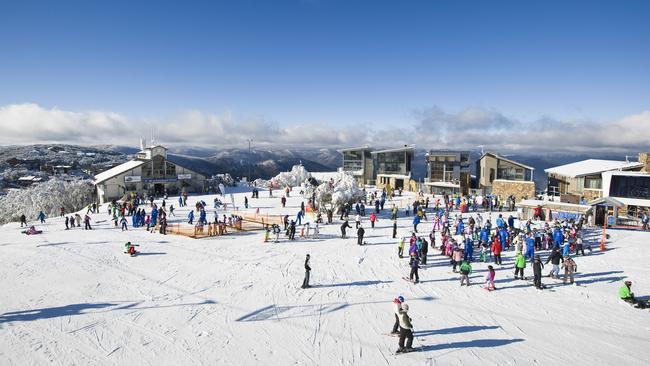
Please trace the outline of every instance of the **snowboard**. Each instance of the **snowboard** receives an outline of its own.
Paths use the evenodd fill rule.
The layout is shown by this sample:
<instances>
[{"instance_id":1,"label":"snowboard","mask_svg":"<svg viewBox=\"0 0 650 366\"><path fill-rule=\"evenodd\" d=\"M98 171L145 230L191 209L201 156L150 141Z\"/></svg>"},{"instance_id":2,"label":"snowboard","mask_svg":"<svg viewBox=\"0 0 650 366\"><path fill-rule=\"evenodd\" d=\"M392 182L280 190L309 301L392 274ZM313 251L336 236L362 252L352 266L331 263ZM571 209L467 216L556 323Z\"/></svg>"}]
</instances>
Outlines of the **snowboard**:
<instances>
[{"instance_id":1,"label":"snowboard","mask_svg":"<svg viewBox=\"0 0 650 366\"><path fill-rule=\"evenodd\" d=\"M418 352L422 350L422 347L413 347L413 348L409 350L405 350L401 351L399 350L395 351L395 355L405 354L414 352Z\"/></svg>"}]
</instances>

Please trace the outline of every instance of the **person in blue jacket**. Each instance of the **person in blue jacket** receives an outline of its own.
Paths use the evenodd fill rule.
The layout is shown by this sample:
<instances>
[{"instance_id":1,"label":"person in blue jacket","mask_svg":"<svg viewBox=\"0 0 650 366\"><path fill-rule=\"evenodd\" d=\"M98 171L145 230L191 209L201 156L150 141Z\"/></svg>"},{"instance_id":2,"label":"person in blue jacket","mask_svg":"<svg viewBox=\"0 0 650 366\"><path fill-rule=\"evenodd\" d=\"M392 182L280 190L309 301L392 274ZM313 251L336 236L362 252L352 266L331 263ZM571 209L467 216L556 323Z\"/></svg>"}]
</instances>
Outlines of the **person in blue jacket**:
<instances>
[{"instance_id":1,"label":"person in blue jacket","mask_svg":"<svg viewBox=\"0 0 650 366\"><path fill-rule=\"evenodd\" d=\"M199 220L201 224L207 224L207 215L205 211L205 210L202 209L200 212L200 216Z\"/></svg>"},{"instance_id":2,"label":"person in blue jacket","mask_svg":"<svg viewBox=\"0 0 650 366\"><path fill-rule=\"evenodd\" d=\"M474 241L472 240L471 236L469 236L465 239L464 246L464 261L471 262L472 262L473 254L474 247L473 246Z\"/></svg>"},{"instance_id":3,"label":"person in blue jacket","mask_svg":"<svg viewBox=\"0 0 650 366\"><path fill-rule=\"evenodd\" d=\"M40 211L37 217L37 218L41 223L45 223L45 215L43 211Z\"/></svg>"},{"instance_id":4,"label":"person in blue jacket","mask_svg":"<svg viewBox=\"0 0 650 366\"><path fill-rule=\"evenodd\" d=\"M502 227L499 231L499 236L503 251L504 250L506 249L507 243L508 234L505 228Z\"/></svg>"},{"instance_id":5,"label":"person in blue jacket","mask_svg":"<svg viewBox=\"0 0 650 366\"><path fill-rule=\"evenodd\" d=\"M532 235L528 234L525 239L526 245L526 250L524 256L526 258L530 258L531 262L535 261L534 260L534 257L535 241Z\"/></svg>"},{"instance_id":6,"label":"person in blue jacket","mask_svg":"<svg viewBox=\"0 0 650 366\"><path fill-rule=\"evenodd\" d=\"M461 235L463 233L464 229L464 223L461 218L458 224L456 232L456 235Z\"/></svg>"},{"instance_id":7,"label":"person in blue jacket","mask_svg":"<svg viewBox=\"0 0 650 366\"><path fill-rule=\"evenodd\" d=\"M302 218L304 214L302 210L300 210L297 214L296 219L296 223L299 227L301 225L302 219Z\"/></svg>"},{"instance_id":8,"label":"person in blue jacket","mask_svg":"<svg viewBox=\"0 0 650 366\"><path fill-rule=\"evenodd\" d=\"M188 215L188 224L193 224L194 218L194 211L190 211Z\"/></svg>"},{"instance_id":9,"label":"person in blue jacket","mask_svg":"<svg viewBox=\"0 0 650 366\"><path fill-rule=\"evenodd\" d=\"M481 229L479 236L481 246L486 245L487 242L488 244L489 238L489 232L486 226Z\"/></svg>"},{"instance_id":10,"label":"person in blue jacket","mask_svg":"<svg viewBox=\"0 0 650 366\"><path fill-rule=\"evenodd\" d=\"M496 220L496 224L498 228L503 228L505 225L504 219L503 219L501 214L499 214L498 218Z\"/></svg>"},{"instance_id":11,"label":"person in blue jacket","mask_svg":"<svg viewBox=\"0 0 650 366\"><path fill-rule=\"evenodd\" d=\"M564 243L564 235L559 227L556 227L554 230L553 234L554 246L559 248L560 246L561 248L563 241Z\"/></svg>"},{"instance_id":12,"label":"person in blue jacket","mask_svg":"<svg viewBox=\"0 0 650 366\"><path fill-rule=\"evenodd\" d=\"M508 226L512 228L514 228L514 225L515 219L511 214L508 219Z\"/></svg>"},{"instance_id":13,"label":"person in blue jacket","mask_svg":"<svg viewBox=\"0 0 650 366\"><path fill-rule=\"evenodd\" d=\"M150 224L151 226L155 227L157 222L158 212L157 208L153 208L151 213Z\"/></svg>"},{"instance_id":14,"label":"person in blue jacket","mask_svg":"<svg viewBox=\"0 0 650 366\"><path fill-rule=\"evenodd\" d=\"M417 215L415 215L413 219L413 223L414 231L415 233L419 232L417 230L417 226L419 225L420 221L420 217Z\"/></svg>"},{"instance_id":15,"label":"person in blue jacket","mask_svg":"<svg viewBox=\"0 0 650 366\"><path fill-rule=\"evenodd\" d=\"M562 248L562 256L565 257L569 256L570 254L570 243L567 241L565 245Z\"/></svg>"}]
</instances>

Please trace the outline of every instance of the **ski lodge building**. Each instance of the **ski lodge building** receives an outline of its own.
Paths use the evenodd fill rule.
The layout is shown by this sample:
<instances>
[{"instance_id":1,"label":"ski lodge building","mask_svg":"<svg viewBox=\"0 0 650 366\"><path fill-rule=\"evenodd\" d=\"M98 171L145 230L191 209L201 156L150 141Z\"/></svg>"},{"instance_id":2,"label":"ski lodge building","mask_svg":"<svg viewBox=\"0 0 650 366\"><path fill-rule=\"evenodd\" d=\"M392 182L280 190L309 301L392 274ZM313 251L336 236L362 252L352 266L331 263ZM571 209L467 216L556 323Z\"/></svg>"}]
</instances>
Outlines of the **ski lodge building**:
<instances>
[{"instance_id":1,"label":"ski lodge building","mask_svg":"<svg viewBox=\"0 0 650 366\"><path fill-rule=\"evenodd\" d=\"M377 168L376 184L377 188L382 188L388 185L395 189L402 189L408 191L417 191L416 182L411 179L412 175L412 162L415 152L415 148L412 144L411 146L405 146L400 148L376 151L372 152L376 159L376 170Z\"/></svg>"},{"instance_id":2,"label":"ski lodge building","mask_svg":"<svg viewBox=\"0 0 650 366\"><path fill-rule=\"evenodd\" d=\"M144 148L136 154L134 159L98 174L93 178L99 203L103 203L121 199L131 193L146 195L162 196L166 193L170 195L178 195L184 192L189 193L198 193L203 192L206 185L206 177L202 174L195 172L169 160L167 156L167 149L159 145Z\"/></svg>"},{"instance_id":3,"label":"ski lodge building","mask_svg":"<svg viewBox=\"0 0 650 366\"><path fill-rule=\"evenodd\" d=\"M353 148L349 148L338 150L342 155L342 171L351 173L360 185L374 184L374 164L372 156L372 151L371 147L366 145L367 146Z\"/></svg>"},{"instance_id":4,"label":"ski lodge building","mask_svg":"<svg viewBox=\"0 0 650 366\"><path fill-rule=\"evenodd\" d=\"M440 150L430 150L425 155L425 160L427 164L427 176L424 181L424 185L427 189L428 193L433 193L438 194L443 193L457 193L468 194L471 182L470 171L470 151Z\"/></svg>"}]
</instances>

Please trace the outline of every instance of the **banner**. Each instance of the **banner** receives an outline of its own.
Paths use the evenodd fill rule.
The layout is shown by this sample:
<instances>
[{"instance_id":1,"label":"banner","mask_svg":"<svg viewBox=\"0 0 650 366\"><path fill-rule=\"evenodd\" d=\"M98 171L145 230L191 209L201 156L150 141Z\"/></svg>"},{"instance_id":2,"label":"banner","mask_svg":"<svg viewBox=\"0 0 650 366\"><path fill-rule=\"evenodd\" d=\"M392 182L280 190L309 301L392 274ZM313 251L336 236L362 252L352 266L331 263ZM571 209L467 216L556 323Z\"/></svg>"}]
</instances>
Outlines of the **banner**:
<instances>
[{"instance_id":1,"label":"banner","mask_svg":"<svg viewBox=\"0 0 650 366\"><path fill-rule=\"evenodd\" d=\"M127 183L134 183L141 182L141 176L125 176L124 178L124 182Z\"/></svg>"},{"instance_id":2,"label":"banner","mask_svg":"<svg viewBox=\"0 0 650 366\"><path fill-rule=\"evenodd\" d=\"M191 174L178 174L177 178L179 179L177 180L189 179L193 178Z\"/></svg>"}]
</instances>

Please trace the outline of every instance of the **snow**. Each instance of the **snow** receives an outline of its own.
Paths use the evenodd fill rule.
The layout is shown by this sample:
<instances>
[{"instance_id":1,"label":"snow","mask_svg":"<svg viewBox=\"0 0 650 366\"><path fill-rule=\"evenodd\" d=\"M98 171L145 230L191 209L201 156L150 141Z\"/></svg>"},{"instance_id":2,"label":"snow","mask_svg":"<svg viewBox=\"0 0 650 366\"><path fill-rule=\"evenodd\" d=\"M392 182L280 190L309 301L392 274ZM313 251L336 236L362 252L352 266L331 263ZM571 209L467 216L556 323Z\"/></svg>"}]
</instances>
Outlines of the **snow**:
<instances>
[{"instance_id":1,"label":"snow","mask_svg":"<svg viewBox=\"0 0 650 366\"><path fill-rule=\"evenodd\" d=\"M311 176L309 172L301 165L293 165L291 172L284 172L280 173L273 178L272 179L275 187L298 187L303 183Z\"/></svg>"},{"instance_id":2,"label":"snow","mask_svg":"<svg viewBox=\"0 0 650 366\"><path fill-rule=\"evenodd\" d=\"M245 233L201 240L171 235L164 236L130 228L126 233L112 227L104 208L92 216L95 231L64 230L61 218L53 218L36 228L44 230L43 235L25 236L16 222L0 226L0 254L4 260L0 270L0 365L50 364L79 365L382 365L522 365L597 364L646 365L650 355L650 312L631 308L617 299L617 291L623 279L632 279L637 297L650 295L648 232L609 231L608 250L576 258L578 287L543 278L550 289L538 292L528 282L512 280L513 252L504 253L504 268L497 268L497 291L487 292L478 286L485 274L487 264L475 263L471 287L459 287L459 277L451 272L447 259L430 250L428 266L420 271L422 283L417 286L401 279L408 273L407 260L397 258L396 240L390 238L392 222L382 214L373 231L365 221L367 246L356 246L356 238L339 239L338 223L321 226L321 239L262 243L262 233ZM415 346L423 346L423 351L394 357L398 339L387 336L394 320L391 299L401 294L405 296L416 331ZM295 215L303 198L292 192L285 209L280 207L280 189L270 198L250 199L250 193L235 193L236 204L243 207L244 194L249 197L249 213ZM311 254L313 288L301 291L304 257ZM176 209L172 224L183 221L196 200L212 201L213 195L189 198L188 207ZM122 253L126 240L139 244L140 256L130 257ZM411 220L400 211L399 235L409 235ZM415 198L407 194L391 203L403 207ZM596 246L601 232L590 230L587 240ZM431 222L420 224L421 232L429 232Z\"/></svg>"},{"instance_id":3,"label":"snow","mask_svg":"<svg viewBox=\"0 0 650 366\"><path fill-rule=\"evenodd\" d=\"M595 159L589 159L580 161L556 167L545 169L546 174L555 174L563 176L575 178L593 174L597 174L608 171L623 169L630 169L642 167L643 164L636 162L619 161Z\"/></svg>"},{"instance_id":4,"label":"snow","mask_svg":"<svg viewBox=\"0 0 650 366\"><path fill-rule=\"evenodd\" d=\"M28 220L35 219L41 210L49 217L58 216L60 212L60 208L64 207L66 213L73 212L81 209L91 202L94 194L94 187L89 180L66 181L58 179L53 179L46 182L33 185L28 188L19 190L11 190L4 196L0 196L0 223L5 223L18 220L21 214L25 214Z\"/></svg>"}]
</instances>

